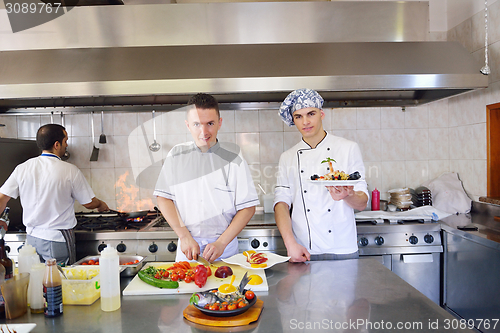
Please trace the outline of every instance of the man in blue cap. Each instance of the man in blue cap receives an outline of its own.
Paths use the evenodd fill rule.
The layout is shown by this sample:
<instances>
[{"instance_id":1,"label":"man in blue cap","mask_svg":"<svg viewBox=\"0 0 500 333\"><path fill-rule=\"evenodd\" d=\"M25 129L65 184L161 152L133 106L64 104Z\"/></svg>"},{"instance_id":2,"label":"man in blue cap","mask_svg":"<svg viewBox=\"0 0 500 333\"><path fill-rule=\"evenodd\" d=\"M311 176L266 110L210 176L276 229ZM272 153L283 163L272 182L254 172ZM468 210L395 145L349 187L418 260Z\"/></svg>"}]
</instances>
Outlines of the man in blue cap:
<instances>
[{"instance_id":1,"label":"man in blue cap","mask_svg":"<svg viewBox=\"0 0 500 333\"><path fill-rule=\"evenodd\" d=\"M296 126L302 136L302 141L281 155L274 202L275 219L292 262L303 262L308 260L358 259L357 239L354 210L364 210L368 201L368 193L364 165L359 147L357 143L327 133L323 128L322 121L325 115L322 109L323 99L316 91L309 89L298 89L289 94L280 106L279 115L288 126ZM328 163L321 162L329 158L333 160L333 168L348 174L359 172L362 178L352 186L324 186L311 180L312 175L324 175L330 172Z\"/></svg>"}]
</instances>

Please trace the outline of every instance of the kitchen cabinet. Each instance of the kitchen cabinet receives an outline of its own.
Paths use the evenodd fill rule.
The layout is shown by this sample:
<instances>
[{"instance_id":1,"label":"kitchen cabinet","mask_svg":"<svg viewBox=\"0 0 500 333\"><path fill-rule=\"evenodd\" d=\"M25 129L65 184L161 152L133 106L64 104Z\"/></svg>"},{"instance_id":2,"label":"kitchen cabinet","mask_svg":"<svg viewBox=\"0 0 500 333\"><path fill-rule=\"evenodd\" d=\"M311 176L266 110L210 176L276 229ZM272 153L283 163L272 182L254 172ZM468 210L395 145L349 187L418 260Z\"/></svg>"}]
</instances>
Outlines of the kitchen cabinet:
<instances>
[{"instance_id":1,"label":"kitchen cabinet","mask_svg":"<svg viewBox=\"0 0 500 333\"><path fill-rule=\"evenodd\" d=\"M473 320L481 332L500 332L500 326L500 284L500 244L494 241L444 225L443 230L443 237L445 250L444 263L444 307L466 320ZM488 320L493 324L488 327L480 324L480 320ZM493 327L496 319L497 326Z\"/></svg>"}]
</instances>

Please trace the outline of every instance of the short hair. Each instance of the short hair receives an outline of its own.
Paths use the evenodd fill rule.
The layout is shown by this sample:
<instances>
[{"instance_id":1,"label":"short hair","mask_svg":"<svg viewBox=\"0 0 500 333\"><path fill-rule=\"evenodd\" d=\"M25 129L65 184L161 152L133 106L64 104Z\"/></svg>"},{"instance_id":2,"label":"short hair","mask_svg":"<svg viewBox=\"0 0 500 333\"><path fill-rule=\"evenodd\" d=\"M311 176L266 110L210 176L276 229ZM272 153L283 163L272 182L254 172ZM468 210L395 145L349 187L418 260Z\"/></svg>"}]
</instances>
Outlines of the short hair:
<instances>
[{"instance_id":1,"label":"short hair","mask_svg":"<svg viewBox=\"0 0 500 333\"><path fill-rule=\"evenodd\" d=\"M190 98L188 102L188 105L195 105L196 108L205 109L215 109L217 113L218 118L220 118L220 114L218 102L214 96L208 94L202 93L198 93Z\"/></svg>"},{"instance_id":2,"label":"short hair","mask_svg":"<svg viewBox=\"0 0 500 333\"><path fill-rule=\"evenodd\" d=\"M42 150L51 150L56 142L62 143L66 135L64 134L65 128L58 124L47 124L42 126L38 129L36 138L37 146Z\"/></svg>"}]
</instances>

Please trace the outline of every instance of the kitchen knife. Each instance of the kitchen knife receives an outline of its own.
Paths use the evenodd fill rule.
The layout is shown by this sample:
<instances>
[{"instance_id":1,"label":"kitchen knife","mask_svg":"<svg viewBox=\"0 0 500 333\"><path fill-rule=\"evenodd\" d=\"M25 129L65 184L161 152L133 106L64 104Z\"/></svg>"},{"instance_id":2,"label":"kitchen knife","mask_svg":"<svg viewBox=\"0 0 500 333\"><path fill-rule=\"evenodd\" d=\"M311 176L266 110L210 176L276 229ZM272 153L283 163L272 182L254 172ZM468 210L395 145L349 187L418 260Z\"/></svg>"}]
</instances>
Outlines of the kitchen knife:
<instances>
[{"instance_id":1,"label":"kitchen knife","mask_svg":"<svg viewBox=\"0 0 500 333\"><path fill-rule=\"evenodd\" d=\"M204 258L200 255L198 255L196 261L201 264L206 266L210 266L210 263Z\"/></svg>"}]
</instances>

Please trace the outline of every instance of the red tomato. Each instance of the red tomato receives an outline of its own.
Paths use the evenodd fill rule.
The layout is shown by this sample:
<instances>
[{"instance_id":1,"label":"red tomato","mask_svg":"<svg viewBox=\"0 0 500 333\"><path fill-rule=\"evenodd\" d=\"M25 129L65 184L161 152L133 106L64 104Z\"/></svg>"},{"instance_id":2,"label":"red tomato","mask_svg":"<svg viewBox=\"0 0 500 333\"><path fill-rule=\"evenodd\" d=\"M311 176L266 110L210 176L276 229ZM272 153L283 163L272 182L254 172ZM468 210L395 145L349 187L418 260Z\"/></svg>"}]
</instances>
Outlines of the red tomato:
<instances>
[{"instance_id":1,"label":"red tomato","mask_svg":"<svg viewBox=\"0 0 500 333\"><path fill-rule=\"evenodd\" d=\"M186 283L191 283L192 281L192 277L188 275L186 275L186 278L185 276L184 280Z\"/></svg>"},{"instance_id":2,"label":"red tomato","mask_svg":"<svg viewBox=\"0 0 500 333\"><path fill-rule=\"evenodd\" d=\"M162 275L164 278L168 278L169 274L170 273L166 270L164 271L163 271Z\"/></svg>"},{"instance_id":3,"label":"red tomato","mask_svg":"<svg viewBox=\"0 0 500 333\"><path fill-rule=\"evenodd\" d=\"M94 265L99 265L99 261L95 261Z\"/></svg>"},{"instance_id":4,"label":"red tomato","mask_svg":"<svg viewBox=\"0 0 500 333\"><path fill-rule=\"evenodd\" d=\"M136 260L133 262L134 264L139 263L139 260Z\"/></svg>"},{"instance_id":5,"label":"red tomato","mask_svg":"<svg viewBox=\"0 0 500 333\"><path fill-rule=\"evenodd\" d=\"M237 306L239 307L237 308L242 308L246 306L247 305L244 301L240 301Z\"/></svg>"},{"instance_id":6,"label":"red tomato","mask_svg":"<svg viewBox=\"0 0 500 333\"><path fill-rule=\"evenodd\" d=\"M247 292L246 290L245 297L248 300L252 300L255 296L254 292L250 290L248 290Z\"/></svg>"},{"instance_id":7,"label":"red tomato","mask_svg":"<svg viewBox=\"0 0 500 333\"><path fill-rule=\"evenodd\" d=\"M233 303L232 303L227 306L227 310L235 310L237 308L237 304Z\"/></svg>"},{"instance_id":8,"label":"red tomato","mask_svg":"<svg viewBox=\"0 0 500 333\"><path fill-rule=\"evenodd\" d=\"M220 310L223 311L229 310L228 309L228 305L227 304L223 304L220 306Z\"/></svg>"},{"instance_id":9,"label":"red tomato","mask_svg":"<svg viewBox=\"0 0 500 333\"><path fill-rule=\"evenodd\" d=\"M173 281L177 281L179 280L179 276L175 273L171 275L172 282Z\"/></svg>"},{"instance_id":10,"label":"red tomato","mask_svg":"<svg viewBox=\"0 0 500 333\"><path fill-rule=\"evenodd\" d=\"M204 307L205 309L209 309L210 304L209 306L209 304L205 304Z\"/></svg>"},{"instance_id":11,"label":"red tomato","mask_svg":"<svg viewBox=\"0 0 500 333\"><path fill-rule=\"evenodd\" d=\"M157 272L154 277L157 279L161 279L161 276L159 272Z\"/></svg>"},{"instance_id":12,"label":"red tomato","mask_svg":"<svg viewBox=\"0 0 500 333\"><path fill-rule=\"evenodd\" d=\"M84 262L83 261L82 265L88 265L88 263Z\"/></svg>"},{"instance_id":13,"label":"red tomato","mask_svg":"<svg viewBox=\"0 0 500 333\"><path fill-rule=\"evenodd\" d=\"M94 265L95 263L95 261L93 260L89 260L88 263L90 265Z\"/></svg>"},{"instance_id":14,"label":"red tomato","mask_svg":"<svg viewBox=\"0 0 500 333\"><path fill-rule=\"evenodd\" d=\"M186 276L186 275L185 271L180 271L178 275L179 275L179 279L184 280Z\"/></svg>"},{"instance_id":15,"label":"red tomato","mask_svg":"<svg viewBox=\"0 0 500 333\"><path fill-rule=\"evenodd\" d=\"M219 310L219 305L217 303L213 303L215 304L210 305L209 309L212 310Z\"/></svg>"}]
</instances>

